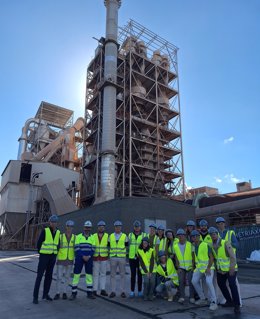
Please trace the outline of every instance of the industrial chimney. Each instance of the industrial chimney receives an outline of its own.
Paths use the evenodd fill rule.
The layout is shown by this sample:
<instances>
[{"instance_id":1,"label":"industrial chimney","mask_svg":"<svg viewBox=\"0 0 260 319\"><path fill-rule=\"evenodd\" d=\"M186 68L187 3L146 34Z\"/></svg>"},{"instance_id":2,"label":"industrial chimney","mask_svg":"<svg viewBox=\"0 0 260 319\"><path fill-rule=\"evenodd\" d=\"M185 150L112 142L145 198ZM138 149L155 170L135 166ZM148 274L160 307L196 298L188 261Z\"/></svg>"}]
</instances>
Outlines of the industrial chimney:
<instances>
[{"instance_id":1,"label":"industrial chimney","mask_svg":"<svg viewBox=\"0 0 260 319\"><path fill-rule=\"evenodd\" d=\"M117 71L117 60L118 46L117 42L118 24L118 10L121 4L121 0L105 0L104 3L106 7L106 29L105 52L104 75L103 106L103 125L102 136L101 159L101 196L100 200L103 201L114 199L115 191L115 162L116 140L116 93Z\"/></svg>"}]
</instances>

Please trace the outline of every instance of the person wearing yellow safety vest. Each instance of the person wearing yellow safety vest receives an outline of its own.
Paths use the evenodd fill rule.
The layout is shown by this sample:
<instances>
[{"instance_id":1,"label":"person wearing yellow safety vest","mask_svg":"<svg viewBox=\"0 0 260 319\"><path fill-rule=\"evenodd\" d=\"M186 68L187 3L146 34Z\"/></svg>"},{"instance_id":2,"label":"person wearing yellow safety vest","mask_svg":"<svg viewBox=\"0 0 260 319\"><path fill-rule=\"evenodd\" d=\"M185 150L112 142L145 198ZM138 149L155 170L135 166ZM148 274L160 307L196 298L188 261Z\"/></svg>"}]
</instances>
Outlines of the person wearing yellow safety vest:
<instances>
[{"instance_id":1,"label":"person wearing yellow safety vest","mask_svg":"<svg viewBox=\"0 0 260 319\"><path fill-rule=\"evenodd\" d=\"M167 258L165 251L159 251L158 256L159 262L157 266L157 272L159 284L156 287L156 292L160 294L163 294L166 289L167 295L168 302L169 301L173 301L173 293L172 289L177 287L179 286L178 275L172 260L171 258Z\"/></svg>"},{"instance_id":2,"label":"person wearing yellow safety vest","mask_svg":"<svg viewBox=\"0 0 260 319\"><path fill-rule=\"evenodd\" d=\"M165 251L166 249L166 244L167 240L164 233L165 231L165 227L163 225L159 225L157 229L157 232L158 238L160 242L159 241L159 246L156 248L158 249L157 254L158 256L158 252L161 251Z\"/></svg>"},{"instance_id":3,"label":"person wearing yellow safety vest","mask_svg":"<svg viewBox=\"0 0 260 319\"><path fill-rule=\"evenodd\" d=\"M60 231L57 229L58 217L57 215L52 215L49 219L49 227L47 227L42 231L40 235L37 243L37 247L39 254L39 260L36 279L34 288L33 297L33 303L38 305L38 300L39 290L42 278L45 272L44 286L42 299L49 301L52 301L52 299L49 295L50 286L51 286L53 272L59 247Z\"/></svg>"},{"instance_id":4,"label":"person wearing yellow safety vest","mask_svg":"<svg viewBox=\"0 0 260 319\"><path fill-rule=\"evenodd\" d=\"M108 239L109 235L105 231L106 222L102 221L102 220L98 222L97 227L97 232L93 236L95 243L95 251L93 261L93 278L94 282L93 286L94 292L93 290L94 295L97 295L98 287L100 284L100 295L104 296L108 296L108 294L105 289L106 285L106 276L108 257L109 252L108 251Z\"/></svg>"},{"instance_id":5,"label":"person wearing yellow safety vest","mask_svg":"<svg viewBox=\"0 0 260 319\"><path fill-rule=\"evenodd\" d=\"M143 296L145 301L152 301L153 299L153 294L155 286L156 272L156 264L154 254L154 249L150 247L149 238L144 236L138 250L138 255L140 267L141 275L142 273L144 287L143 292Z\"/></svg>"},{"instance_id":6,"label":"person wearing yellow safety vest","mask_svg":"<svg viewBox=\"0 0 260 319\"><path fill-rule=\"evenodd\" d=\"M74 300L77 295L77 289L80 278L81 272L84 265L85 269L85 277L87 289L87 297L90 299L95 299L93 292L93 259L95 243L93 236L91 233L92 225L91 221L86 221L84 224L84 228L83 232L77 235L75 242L75 254L74 273L72 283L72 293L69 300Z\"/></svg>"},{"instance_id":7,"label":"person wearing yellow safety vest","mask_svg":"<svg viewBox=\"0 0 260 319\"><path fill-rule=\"evenodd\" d=\"M150 248L153 248L154 250L154 257L156 254L156 249L158 252L159 248L160 241L157 235L156 234L157 227L156 224L153 223L149 225L149 232L148 236Z\"/></svg>"},{"instance_id":8,"label":"person wearing yellow safety vest","mask_svg":"<svg viewBox=\"0 0 260 319\"><path fill-rule=\"evenodd\" d=\"M177 242L178 244L178 238L175 237L172 229L168 229L165 231L166 241L166 249L165 251L168 257L169 256L174 262L174 246Z\"/></svg>"},{"instance_id":9,"label":"person wearing yellow safety vest","mask_svg":"<svg viewBox=\"0 0 260 319\"><path fill-rule=\"evenodd\" d=\"M231 243L235 256L236 254L236 250L237 250L239 246L239 242L238 241L234 230L232 230L226 229L226 222L224 218L222 217L217 217L216 219L216 223L219 233L219 237L224 240ZM238 280L238 278L236 278L236 281L239 293L240 295L240 286ZM240 299L240 303L242 306L242 299Z\"/></svg>"},{"instance_id":10,"label":"person wearing yellow safety vest","mask_svg":"<svg viewBox=\"0 0 260 319\"><path fill-rule=\"evenodd\" d=\"M110 258L110 274L111 292L109 296L110 298L114 298L116 295L116 276L117 268L119 268L120 277L120 283L121 297L126 299L125 288L126 254L126 249L128 245L128 238L126 234L122 232L122 221L114 221L115 232L109 236Z\"/></svg>"},{"instance_id":11,"label":"person wearing yellow safety vest","mask_svg":"<svg viewBox=\"0 0 260 319\"><path fill-rule=\"evenodd\" d=\"M136 278L137 276L138 293L138 297L142 297L142 275L139 268L139 260L137 254L137 252L142 240L146 235L145 233L141 231L141 222L137 220L133 222L133 232L129 233L128 237L129 241L129 263L131 275L131 287L130 298L132 298L135 296L135 292Z\"/></svg>"},{"instance_id":12,"label":"person wearing yellow safety vest","mask_svg":"<svg viewBox=\"0 0 260 319\"><path fill-rule=\"evenodd\" d=\"M201 285L201 280L205 279L207 287L210 293L210 304L209 309L214 312L218 308L217 301L215 289L213 284L214 272L215 267L214 266L214 257L212 252L212 248L205 242L200 242L200 234L197 230L193 230L190 235L194 248L195 259L195 263L196 267L193 273L192 282L193 285L198 294L199 298L195 303L197 305L207 305L207 301Z\"/></svg>"},{"instance_id":13,"label":"person wearing yellow safety vest","mask_svg":"<svg viewBox=\"0 0 260 319\"><path fill-rule=\"evenodd\" d=\"M60 299L60 295L62 288L63 283L63 293L62 297L64 300L67 299L67 294L69 286L69 283L72 271L74 259L74 250L75 240L76 236L72 233L74 225L74 223L71 219L66 222L66 232L60 235L60 245L58 253L57 258L56 266L57 274L56 286L57 292L54 298L54 300Z\"/></svg>"},{"instance_id":14,"label":"person wearing yellow safety vest","mask_svg":"<svg viewBox=\"0 0 260 319\"><path fill-rule=\"evenodd\" d=\"M179 289L180 297L178 300L179 303L184 303L185 299L185 290L186 278L188 279L189 289L189 299L190 303L195 303L194 294L194 288L191 282L194 266L194 255L192 252L192 246L190 242L186 238L186 232L182 229L177 229L177 235L179 242L174 245L174 251L176 262L176 267L178 272L179 282Z\"/></svg>"},{"instance_id":15,"label":"person wearing yellow safety vest","mask_svg":"<svg viewBox=\"0 0 260 319\"><path fill-rule=\"evenodd\" d=\"M209 233L211 236L213 244L212 249L213 254L216 261L217 279L218 285L222 293L226 300L226 303L221 306L226 307L234 307L234 312L239 315L240 311L240 298L236 280L237 276L237 269L238 269L235 255L232 247L230 243L220 238L218 231L215 227L209 227ZM227 286L227 281L228 281L231 293L231 296Z\"/></svg>"},{"instance_id":16,"label":"person wearing yellow safety vest","mask_svg":"<svg viewBox=\"0 0 260 319\"><path fill-rule=\"evenodd\" d=\"M199 228L200 236L200 240L205 242L209 244L210 245L212 244L212 240L210 234L208 232L208 223L205 219L201 219L203 220L200 220L199 224L200 230Z\"/></svg>"}]
</instances>

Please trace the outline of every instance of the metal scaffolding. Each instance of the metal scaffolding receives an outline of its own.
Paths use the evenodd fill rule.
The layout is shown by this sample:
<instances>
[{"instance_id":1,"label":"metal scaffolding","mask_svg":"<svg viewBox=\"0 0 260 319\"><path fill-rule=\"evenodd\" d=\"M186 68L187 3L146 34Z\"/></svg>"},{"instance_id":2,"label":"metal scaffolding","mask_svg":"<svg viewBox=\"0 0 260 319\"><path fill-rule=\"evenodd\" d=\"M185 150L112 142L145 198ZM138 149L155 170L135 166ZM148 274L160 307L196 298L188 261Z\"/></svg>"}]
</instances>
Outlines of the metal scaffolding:
<instances>
[{"instance_id":1,"label":"metal scaffolding","mask_svg":"<svg viewBox=\"0 0 260 319\"><path fill-rule=\"evenodd\" d=\"M184 196L184 179L180 105L177 54L178 48L131 19L124 28L119 28L118 43L117 74L117 81L109 81L117 88L116 113L116 130L115 135L116 143L115 193L115 197L140 196L152 196L174 198ZM109 80L104 79L104 47L105 39L101 38L93 59L90 63L87 70L87 81L85 115L86 125L84 135L83 164L83 179L81 197L81 206L87 206L102 200L100 192L101 158L103 110L103 90Z\"/></svg>"}]
</instances>

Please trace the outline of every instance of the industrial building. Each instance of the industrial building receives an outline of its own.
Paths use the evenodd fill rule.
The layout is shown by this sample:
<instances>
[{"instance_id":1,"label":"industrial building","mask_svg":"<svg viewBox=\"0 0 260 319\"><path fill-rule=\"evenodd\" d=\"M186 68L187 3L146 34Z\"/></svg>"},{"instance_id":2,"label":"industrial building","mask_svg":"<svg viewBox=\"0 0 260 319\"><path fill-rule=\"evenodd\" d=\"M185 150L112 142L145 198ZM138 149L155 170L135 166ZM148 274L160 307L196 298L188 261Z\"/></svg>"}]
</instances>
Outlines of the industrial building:
<instances>
[{"instance_id":1,"label":"industrial building","mask_svg":"<svg viewBox=\"0 0 260 319\"><path fill-rule=\"evenodd\" d=\"M106 36L99 39L94 58L87 67L85 118L79 118L73 124L73 111L47 102L42 102L34 118L28 119L23 128L19 143L18 159L10 161L2 174L0 216L2 231L1 248L34 247L39 230L45 225L51 213L61 216L61 222L67 218L77 216L79 223L74 230L80 231L81 223L87 216L95 222L99 216L109 221L121 218L128 229L132 223L132 219L140 218L146 228L149 221L157 222L176 229L185 219L194 217L194 207L176 200L184 198L184 178L178 70L177 54L178 48L132 19L123 27L118 29L118 11L122 2L118 0L106 0Z\"/></svg>"},{"instance_id":2,"label":"industrial building","mask_svg":"<svg viewBox=\"0 0 260 319\"><path fill-rule=\"evenodd\" d=\"M73 111L46 102L42 102L34 118L28 119L23 128L19 143L18 159L9 161L2 175L0 193L1 197L0 206L0 220L2 231L1 246L4 248L10 248L33 247L39 231L46 223L51 213L60 215L78 209L80 184L80 171L82 160L82 135L84 124L84 118L78 118L73 125Z\"/></svg>"},{"instance_id":3,"label":"industrial building","mask_svg":"<svg viewBox=\"0 0 260 319\"><path fill-rule=\"evenodd\" d=\"M119 29L118 42L116 34L112 34L113 41L118 43L112 52L107 49L108 40L101 38L93 59L90 63L87 70L87 83L85 116L86 126L84 142L83 187L81 197L81 202L83 207L110 199L123 197L142 196L150 196L168 198L173 198L178 195L184 195L184 179L180 106L178 76L177 47L162 38L131 19L126 26ZM109 185L108 194L103 190ZM113 68L108 64L114 61ZM108 89L113 91L107 95ZM104 161L111 159L110 163Z\"/></svg>"}]
</instances>

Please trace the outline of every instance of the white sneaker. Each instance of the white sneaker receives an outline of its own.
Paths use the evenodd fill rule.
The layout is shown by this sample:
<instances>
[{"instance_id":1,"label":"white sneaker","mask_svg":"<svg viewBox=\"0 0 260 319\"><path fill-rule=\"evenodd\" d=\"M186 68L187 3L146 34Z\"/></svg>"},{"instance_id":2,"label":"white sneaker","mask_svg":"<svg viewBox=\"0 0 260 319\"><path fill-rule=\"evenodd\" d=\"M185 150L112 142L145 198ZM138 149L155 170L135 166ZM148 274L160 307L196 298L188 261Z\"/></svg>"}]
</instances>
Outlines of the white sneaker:
<instances>
[{"instance_id":1,"label":"white sneaker","mask_svg":"<svg viewBox=\"0 0 260 319\"><path fill-rule=\"evenodd\" d=\"M202 306L204 305L207 305L207 300L203 299L200 299L194 302L196 303L194 304Z\"/></svg>"},{"instance_id":2,"label":"white sneaker","mask_svg":"<svg viewBox=\"0 0 260 319\"><path fill-rule=\"evenodd\" d=\"M178 303L184 303L185 299L184 301L184 298L179 298L178 301Z\"/></svg>"},{"instance_id":3,"label":"white sneaker","mask_svg":"<svg viewBox=\"0 0 260 319\"><path fill-rule=\"evenodd\" d=\"M214 311L218 309L218 305L214 302L212 302L209 307L209 310Z\"/></svg>"},{"instance_id":4,"label":"white sneaker","mask_svg":"<svg viewBox=\"0 0 260 319\"><path fill-rule=\"evenodd\" d=\"M171 297L168 297L168 301L171 302L173 301L173 296L169 296Z\"/></svg>"},{"instance_id":5,"label":"white sneaker","mask_svg":"<svg viewBox=\"0 0 260 319\"><path fill-rule=\"evenodd\" d=\"M190 298L189 301L191 304L195 304L195 299L194 298Z\"/></svg>"}]
</instances>

